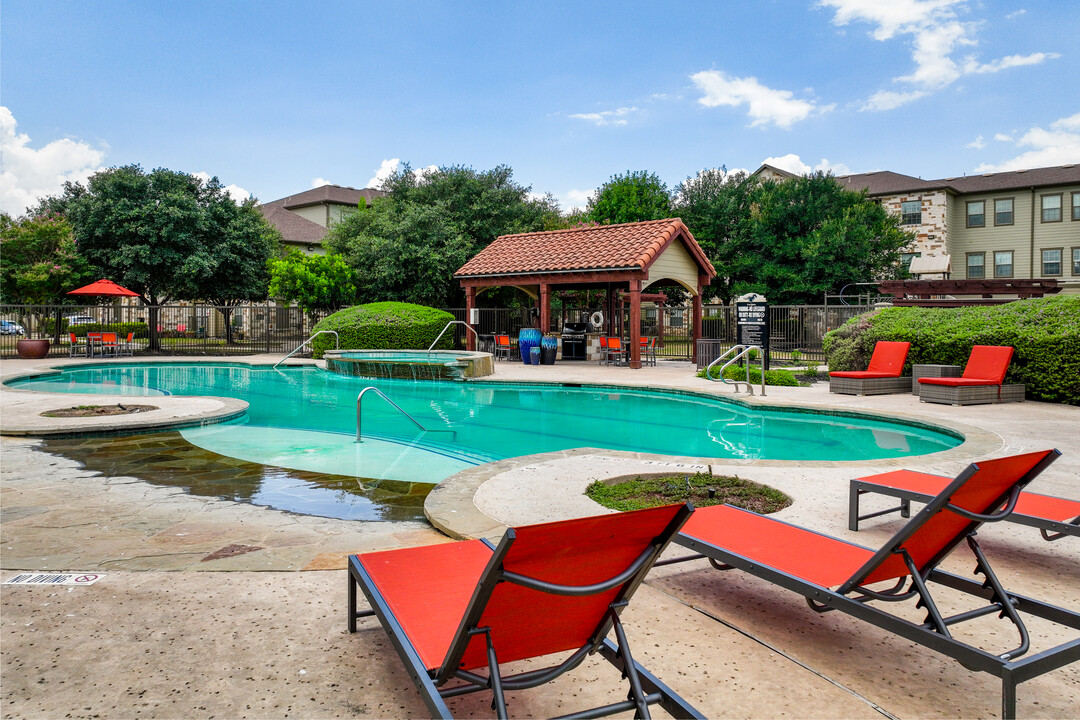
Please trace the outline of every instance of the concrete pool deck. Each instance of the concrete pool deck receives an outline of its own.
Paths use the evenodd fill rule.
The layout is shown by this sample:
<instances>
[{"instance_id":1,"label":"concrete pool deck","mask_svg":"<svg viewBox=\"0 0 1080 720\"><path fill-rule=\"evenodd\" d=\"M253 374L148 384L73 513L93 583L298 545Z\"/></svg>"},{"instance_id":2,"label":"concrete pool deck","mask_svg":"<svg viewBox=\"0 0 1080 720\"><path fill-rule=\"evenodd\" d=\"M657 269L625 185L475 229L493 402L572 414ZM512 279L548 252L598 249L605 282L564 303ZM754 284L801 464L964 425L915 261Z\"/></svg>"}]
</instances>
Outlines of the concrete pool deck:
<instances>
[{"instance_id":1,"label":"concrete pool deck","mask_svg":"<svg viewBox=\"0 0 1080 720\"><path fill-rule=\"evenodd\" d=\"M35 450L38 440L6 436L0 442L0 567L5 581L19 570L105 572L106 577L89 587L2 586L0 668L4 717L419 717L426 712L380 626L369 619L355 636L345 633L345 556L352 552L448 540L425 523L352 522L300 516L227 500L197 497L137 480L87 472L72 461ZM814 615L798 597L736 574L716 573L700 562L654 569L625 616L635 656L710 717L993 717L998 713L999 681L837 613ZM900 461L861 463L781 463L773 461L713 461L711 469L774 485L796 500L777 517L867 545L879 545L901 525L899 518L870 521L859 534L846 531L847 478L903 467L951 475L975 459L1057 446L1065 454L1036 481L1036 491L1080 499L1080 408L1038 403L960 407L920 404L914 396L836 397L821 383L812 388L767 388L766 403L862 411L924 420L960 429L970 441L951 451ZM432 518L457 536L497 535L504 526L603 512L580 493L593 478L694 469L700 460L579 450L505 461L463 472L434 493ZM1075 609L1080 592L1075 538L1047 544L1031 529L1004 523L979 534L996 569L1011 589ZM638 371L579 363L538 367L496 362L497 380L642 385L732 395L731 388L695 378L688 363L663 362ZM618 678L594 664L548 688L521 693L510 709L516 715L550 716L620 696ZM1072 665L1019 686L1017 711L1021 717L1073 717L1080 700L1080 669ZM0 393L0 422L5 432L34 424L42 410L75 405L72 397L4 389ZM228 410L204 399L144 398L167 415L188 418ZM0 361L2 378L39 368L87 361ZM463 715L490 716L487 700L462 698L453 706ZM992 647L1010 643L988 627L974 635ZM93 396L94 403L132 402L132 396ZM52 426L62 433L83 425L60 419ZM238 361L273 364L280 356L256 356ZM1048 639L1045 628L1033 627L1035 648ZM950 569L968 572L966 556Z\"/></svg>"}]
</instances>

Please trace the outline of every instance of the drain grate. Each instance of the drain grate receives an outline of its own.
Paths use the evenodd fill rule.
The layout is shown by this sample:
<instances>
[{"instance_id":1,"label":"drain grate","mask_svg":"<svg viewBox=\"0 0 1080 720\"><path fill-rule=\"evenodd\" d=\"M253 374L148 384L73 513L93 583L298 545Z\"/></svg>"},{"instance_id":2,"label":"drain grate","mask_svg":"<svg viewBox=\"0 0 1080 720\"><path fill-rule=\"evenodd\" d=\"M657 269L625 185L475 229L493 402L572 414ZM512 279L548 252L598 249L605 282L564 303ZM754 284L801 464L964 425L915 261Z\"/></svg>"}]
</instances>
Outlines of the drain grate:
<instances>
[{"instance_id":1,"label":"drain grate","mask_svg":"<svg viewBox=\"0 0 1080 720\"><path fill-rule=\"evenodd\" d=\"M78 574L56 574L24 573L15 576L3 582L4 585L90 585L103 578L103 574L84 573Z\"/></svg>"}]
</instances>

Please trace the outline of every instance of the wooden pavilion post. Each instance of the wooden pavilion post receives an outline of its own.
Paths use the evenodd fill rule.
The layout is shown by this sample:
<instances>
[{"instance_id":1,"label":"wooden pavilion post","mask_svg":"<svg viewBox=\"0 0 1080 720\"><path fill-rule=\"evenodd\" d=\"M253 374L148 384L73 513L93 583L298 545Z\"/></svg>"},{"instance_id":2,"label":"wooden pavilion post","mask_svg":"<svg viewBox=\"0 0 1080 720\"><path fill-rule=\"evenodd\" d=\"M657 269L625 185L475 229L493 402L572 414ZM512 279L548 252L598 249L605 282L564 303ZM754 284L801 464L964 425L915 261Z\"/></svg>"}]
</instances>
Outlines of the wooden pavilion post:
<instances>
[{"instance_id":1,"label":"wooden pavilion post","mask_svg":"<svg viewBox=\"0 0 1080 720\"><path fill-rule=\"evenodd\" d=\"M546 283L541 283L539 287L540 307L540 325L539 329L542 334L549 332L551 327L550 285Z\"/></svg>"},{"instance_id":2,"label":"wooden pavilion post","mask_svg":"<svg viewBox=\"0 0 1080 720\"><path fill-rule=\"evenodd\" d=\"M703 312L702 301L702 297L704 286L699 279L697 287L697 291L693 299L692 321L693 325L691 352L691 358L692 362L697 363L697 343L702 334L702 316Z\"/></svg>"},{"instance_id":3,"label":"wooden pavilion post","mask_svg":"<svg viewBox=\"0 0 1080 720\"><path fill-rule=\"evenodd\" d=\"M476 286L469 285L465 287L466 299L466 322L471 325L471 321L472 311L475 306L476 298ZM469 351L476 351L476 335L472 333L466 332L466 349Z\"/></svg>"},{"instance_id":4,"label":"wooden pavilion post","mask_svg":"<svg viewBox=\"0 0 1080 720\"><path fill-rule=\"evenodd\" d=\"M641 326L641 280L632 280L629 282L630 298L629 366L632 370L642 368L640 348Z\"/></svg>"}]
</instances>

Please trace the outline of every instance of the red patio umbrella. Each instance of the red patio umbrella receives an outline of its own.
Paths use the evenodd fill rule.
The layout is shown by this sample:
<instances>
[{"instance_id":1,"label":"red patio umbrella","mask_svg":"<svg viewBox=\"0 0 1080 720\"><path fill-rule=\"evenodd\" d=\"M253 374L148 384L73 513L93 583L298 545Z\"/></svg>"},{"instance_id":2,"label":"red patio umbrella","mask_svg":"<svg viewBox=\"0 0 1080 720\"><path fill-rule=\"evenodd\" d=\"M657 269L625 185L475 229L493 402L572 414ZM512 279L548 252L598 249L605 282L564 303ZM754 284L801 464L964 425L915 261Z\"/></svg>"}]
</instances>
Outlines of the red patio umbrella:
<instances>
[{"instance_id":1,"label":"red patio umbrella","mask_svg":"<svg viewBox=\"0 0 1080 720\"><path fill-rule=\"evenodd\" d=\"M110 280L102 279L95 282L67 293L69 295L105 296L116 297L138 297L139 294L123 287Z\"/></svg>"}]
</instances>

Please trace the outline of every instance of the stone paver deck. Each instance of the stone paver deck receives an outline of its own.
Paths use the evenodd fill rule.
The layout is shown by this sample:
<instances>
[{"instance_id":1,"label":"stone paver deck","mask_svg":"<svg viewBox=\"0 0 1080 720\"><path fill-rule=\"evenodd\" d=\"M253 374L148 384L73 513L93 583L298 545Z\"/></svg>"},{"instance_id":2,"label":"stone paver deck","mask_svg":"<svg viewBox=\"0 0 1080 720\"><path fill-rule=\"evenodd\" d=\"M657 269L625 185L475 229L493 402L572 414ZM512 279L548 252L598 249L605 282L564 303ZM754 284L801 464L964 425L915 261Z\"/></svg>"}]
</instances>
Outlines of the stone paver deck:
<instances>
[{"instance_id":1,"label":"stone paver deck","mask_svg":"<svg viewBox=\"0 0 1080 720\"><path fill-rule=\"evenodd\" d=\"M106 577L88 588L2 586L0 672L5 718L69 717L420 717L426 712L377 621L366 621L355 636L345 632L345 556L351 552L447 541L447 537L423 523L352 522L301 516L224 500L200 498L130 478L94 475L63 458L42 454L31 438L0 438L0 566L5 580L17 570L105 571ZM655 569L625 616L635 655L710 717L993 717L998 713L999 681L839 614L814 615L799 598L737 573L719 573L698 562ZM970 440L952 451L894 462L855 463L707 462L714 469L776 486L796 498L781 518L873 547L899 528L900 519L871 520L859 534L846 531L846 479L898 466L951 475L974 459L1057 446L1065 455L1038 480L1038 491L1080 499L1080 408L1033 403L960 408L921 404L913 396L831 396L822 383L813 388L769 388L765 403L806 405L914 417L960 429ZM456 536L495 535L505 526L602 512L580 494L591 479L695 467L702 460L584 450L503 461L461 473L431 495L429 513L437 524ZM1080 548L1073 538L1047 544L1031 529L1004 523L979 534L1006 586L1075 609L1080 595ZM688 364L663 362L640 371L566 363L537 367L497 362L496 379L648 385L731 395L731 390L694 377ZM514 715L548 716L623 697L606 665L591 663L581 672L511 700ZM1020 685L1018 711L1021 717L1070 717L1080 705L1080 669L1074 665ZM37 414L49 407L70 407L72 397L21 392L0 389L0 422L5 432L42 431ZM163 416L187 421L231 411L227 401L154 397ZM68 362L3 360L0 377ZM476 696L455 702L459 714L489 717L488 700ZM1011 642L987 624L973 634L991 647ZM79 425L51 419L49 429L68 433ZM1034 646L1048 644L1047 628L1034 626ZM273 363L276 355L245 360ZM969 572L966 557L954 570Z\"/></svg>"}]
</instances>

